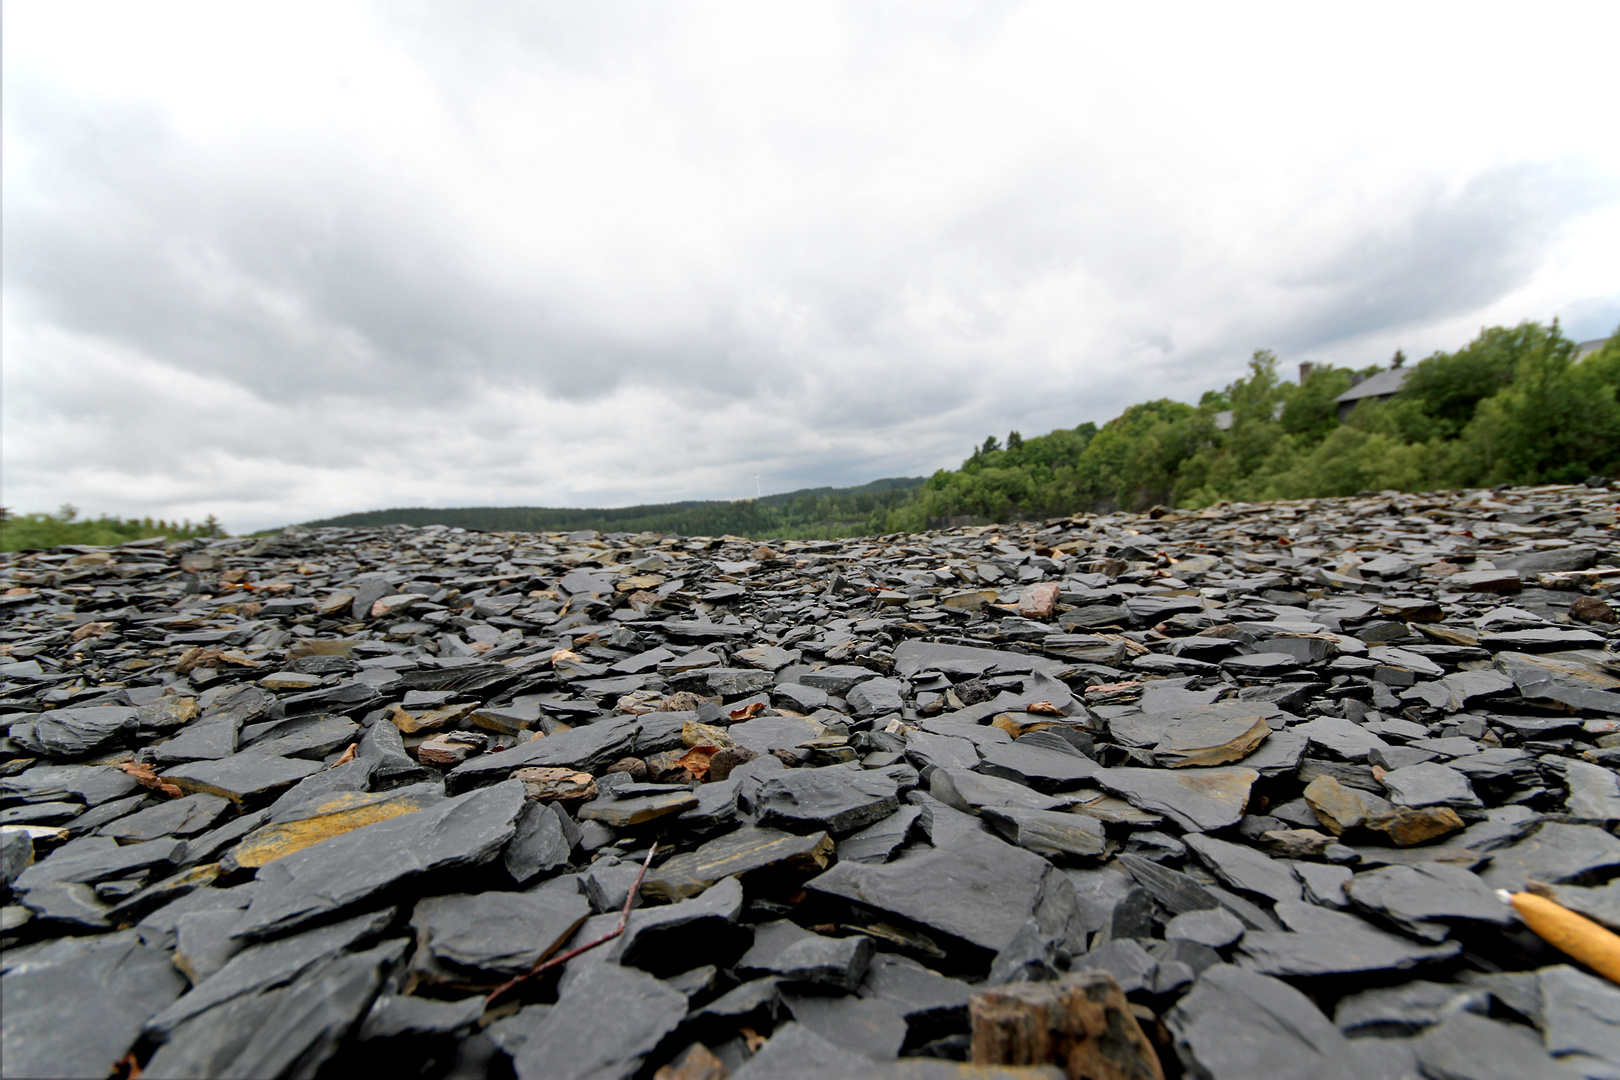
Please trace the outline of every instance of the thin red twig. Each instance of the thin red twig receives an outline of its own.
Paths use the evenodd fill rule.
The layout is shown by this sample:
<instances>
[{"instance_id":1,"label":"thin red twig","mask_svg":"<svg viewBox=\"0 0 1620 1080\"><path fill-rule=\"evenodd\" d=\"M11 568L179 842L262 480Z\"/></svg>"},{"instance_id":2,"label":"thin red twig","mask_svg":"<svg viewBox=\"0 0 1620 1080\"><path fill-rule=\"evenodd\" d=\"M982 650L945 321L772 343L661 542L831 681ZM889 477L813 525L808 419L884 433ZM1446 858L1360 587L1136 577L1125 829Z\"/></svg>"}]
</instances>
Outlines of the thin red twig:
<instances>
[{"instance_id":1,"label":"thin red twig","mask_svg":"<svg viewBox=\"0 0 1620 1080\"><path fill-rule=\"evenodd\" d=\"M657 848L655 842L649 849L642 867L630 889L616 927L609 932L568 952L540 962L527 973L517 976L493 990L486 998L486 1008L498 998L514 987L554 967L559 966L582 954L622 935L626 927L632 907Z\"/></svg>"}]
</instances>

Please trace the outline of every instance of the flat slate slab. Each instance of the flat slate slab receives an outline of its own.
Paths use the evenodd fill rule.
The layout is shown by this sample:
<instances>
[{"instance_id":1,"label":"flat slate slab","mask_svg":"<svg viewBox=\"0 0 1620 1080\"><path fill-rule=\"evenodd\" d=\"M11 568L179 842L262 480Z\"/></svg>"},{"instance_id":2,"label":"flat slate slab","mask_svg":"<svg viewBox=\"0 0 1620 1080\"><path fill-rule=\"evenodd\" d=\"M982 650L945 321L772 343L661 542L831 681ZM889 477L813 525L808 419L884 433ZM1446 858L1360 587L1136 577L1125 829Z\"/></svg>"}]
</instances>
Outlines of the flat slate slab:
<instances>
[{"instance_id":1,"label":"flat slate slab","mask_svg":"<svg viewBox=\"0 0 1620 1080\"><path fill-rule=\"evenodd\" d=\"M630 755L642 726L635 716L614 716L552 735L530 740L500 754L476 756L446 773L446 783L452 793L463 792L471 788L503 780L518 768L534 766L559 767L595 772L617 760Z\"/></svg>"},{"instance_id":2,"label":"flat slate slab","mask_svg":"<svg viewBox=\"0 0 1620 1080\"><path fill-rule=\"evenodd\" d=\"M1008 945L1026 920L1057 897L1073 902L1072 885L1041 857L987 836L964 834L945 849L923 849L882 865L841 863L806 884L810 890L852 901L873 909L905 918L927 929L942 932L995 953ZM939 882L950 882L949 889L940 888Z\"/></svg>"},{"instance_id":3,"label":"flat slate slab","mask_svg":"<svg viewBox=\"0 0 1620 1080\"><path fill-rule=\"evenodd\" d=\"M166 770L161 778L185 791L221 796L239 804L261 799L325 768L321 762L244 752L213 760L194 761Z\"/></svg>"},{"instance_id":4,"label":"flat slate slab","mask_svg":"<svg viewBox=\"0 0 1620 1080\"><path fill-rule=\"evenodd\" d=\"M858 769L825 768L788 770L765 779L754 799L760 825L796 832L823 831L839 836L856 831L893 813L899 806L899 785L892 779L878 772Z\"/></svg>"},{"instance_id":5,"label":"flat slate slab","mask_svg":"<svg viewBox=\"0 0 1620 1080\"><path fill-rule=\"evenodd\" d=\"M1095 778L1098 785L1127 799L1133 806L1171 818L1186 830L1199 832L1220 829L1234 824L1242 817L1247 804L1250 789L1260 775L1254 769L1237 767L1217 769L1182 769L1174 772L1134 768L1113 768L1100 771Z\"/></svg>"},{"instance_id":6,"label":"flat slate slab","mask_svg":"<svg viewBox=\"0 0 1620 1080\"><path fill-rule=\"evenodd\" d=\"M269 863L258 874L263 887L250 905L239 936L253 939L280 935L378 895L390 887L429 873L479 865L496 859L513 833L524 799L522 783L511 781L442 802L433 807L359 828Z\"/></svg>"},{"instance_id":7,"label":"flat slate slab","mask_svg":"<svg viewBox=\"0 0 1620 1080\"><path fill-rule=\"evenodd\" d=\"M1281 980L1220 963L1205 970L1165 1018L1183 1062L1210 1080L1363 1080L1366 1075L1355 1067L1350 1041L1303 994Z\"/></svg>"},{"instance_id":8,"label":"flat slate slab","mask_svg":"<svg viewBox=\"0 0 1620 1080\"><path fill-rule=\"evenodd\" d=\"M1281 901L1276 906L1276 914L1288 928L1287 932L1248 931L1237 947L1244 968L1264 974L1291 977L1345 974L1368 971L1401 970L1454 957L1461 949L1455 941L1429 946L1374 927L1357 916L1298 901Z\"/></svg>"},{"instance_id":9,"label":"flat slate slab","mask_svg":"<svg viewBox=\"0 0 1620 1080\"><path fill-rule=\"evenodd\" d=\"M7 969L0 980L5 1006L0 1012L4 1075L22 1077L101 1077L131 1050L150 1016L172 1003L185 988L185 980L170 962L168 951L143 944L135 930L95 937L66 937L6 960Z\"/></svg>"},{"instance_id":10,"label":"flat slate slab","mask_svg":"<svg viewBox=\"0 0 1620 1080\"><path fill-rule=\"evenodd\" d=\"M642 887L647 895L668 900L682 899L697 895L719 880L774 866L789 868L808 874L825 869L833 848L833 841L825 830L802 834L746 825L711 841L694 851L675 855L649 871Z\"/></svg>"}]
</instances>

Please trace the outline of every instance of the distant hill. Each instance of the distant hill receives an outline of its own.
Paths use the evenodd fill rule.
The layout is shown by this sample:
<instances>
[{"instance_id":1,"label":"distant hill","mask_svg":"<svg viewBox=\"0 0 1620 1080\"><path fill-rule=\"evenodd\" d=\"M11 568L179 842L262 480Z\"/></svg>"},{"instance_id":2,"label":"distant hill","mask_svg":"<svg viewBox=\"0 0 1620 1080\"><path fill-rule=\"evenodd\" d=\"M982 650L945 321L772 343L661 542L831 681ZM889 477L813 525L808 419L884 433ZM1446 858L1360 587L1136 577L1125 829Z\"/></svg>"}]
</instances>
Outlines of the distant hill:
<instances>
[{"instance_id":1,"label":"distant hill","mask_svg":"<svg viewBox=\"0 0 1620 1080\"><path fill-rule=\"evenodd\" d=\"M890 510L906 502L925 481L923 477L884 478L853 488L821 487L739 501L688 501L615 508L482 507L452 508L402 508L353 513L304 523L309 527L371 527L396 524L419 526L437 524L486 531L545 531L652 532L702 536L730 534L759 538L826 539L879 532Z\"/></svg>"}]
</instances>

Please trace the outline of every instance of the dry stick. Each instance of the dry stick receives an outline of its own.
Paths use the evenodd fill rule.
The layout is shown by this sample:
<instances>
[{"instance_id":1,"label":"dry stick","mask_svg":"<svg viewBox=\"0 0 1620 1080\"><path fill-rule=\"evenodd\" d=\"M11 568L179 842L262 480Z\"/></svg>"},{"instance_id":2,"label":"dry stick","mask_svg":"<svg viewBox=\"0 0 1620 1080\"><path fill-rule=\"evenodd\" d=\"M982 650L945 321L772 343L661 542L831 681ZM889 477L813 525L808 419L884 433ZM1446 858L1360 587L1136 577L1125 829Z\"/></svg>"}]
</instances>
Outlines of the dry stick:
<instances>
[{"instance_id":1,"label":"dry stick","mask_svg":"<svg viewBox=\"0 0 1620 1080\"><path fill-rule=\"evenodd\" d=\"M643 865L629 892L616 927L607 933L566 953L538 963L529 972L515 977L488 994L485 1000L485 1008L509 990L551 968L561 965L582 954L622 935L626 927L632 906L657 848L656 842L649 849Z\"/></svg>"}]
</instances>

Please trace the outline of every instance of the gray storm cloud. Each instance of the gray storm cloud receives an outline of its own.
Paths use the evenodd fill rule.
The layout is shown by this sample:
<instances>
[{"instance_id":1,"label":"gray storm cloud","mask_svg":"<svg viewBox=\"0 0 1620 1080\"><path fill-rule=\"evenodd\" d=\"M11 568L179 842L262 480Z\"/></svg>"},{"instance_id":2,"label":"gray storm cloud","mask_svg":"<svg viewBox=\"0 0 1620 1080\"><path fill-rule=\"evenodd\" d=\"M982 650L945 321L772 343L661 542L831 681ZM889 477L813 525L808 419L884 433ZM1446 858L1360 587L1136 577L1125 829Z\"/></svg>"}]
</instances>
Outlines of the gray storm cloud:
<instances>
[{"instance_id":1,"label":"gray storm cloud","mask_svg":"<svg viewBox=\"0 0 1620 1080\"><path fill-rule=\"evenodd\" d=\"M1197 396L1235 376L1255 346L1358 365L1462 342L1481 322L1616 310L1620 275L1594 269L1593 249L1620 237L1616 155L1583 143L1579 118L1535 148L1437 146L1397 102L1296 86L1344 130L1293 129L1275 110L1243 114L1252 86L1232 79L1233 112L1213 131L1204 112L1226 87L1219 62L1131 85L1129 62L1094 51L1092 26L1061 7L974 5L942 12L861 5L779 15L728 5L671 10L490 4L290 7L273 24L201 7L68 25L37 8L5 12L4 473L7 506L221 517L240 530L381 505L594 504L749 495L757 472L774 491L951 467L985 434L1103 421L1137 399ZM216 46L206 57L171 40L182 17ZM1354 150L1374 130L1397 151L1380 160Z\"/></svg>"}]
</instances>

